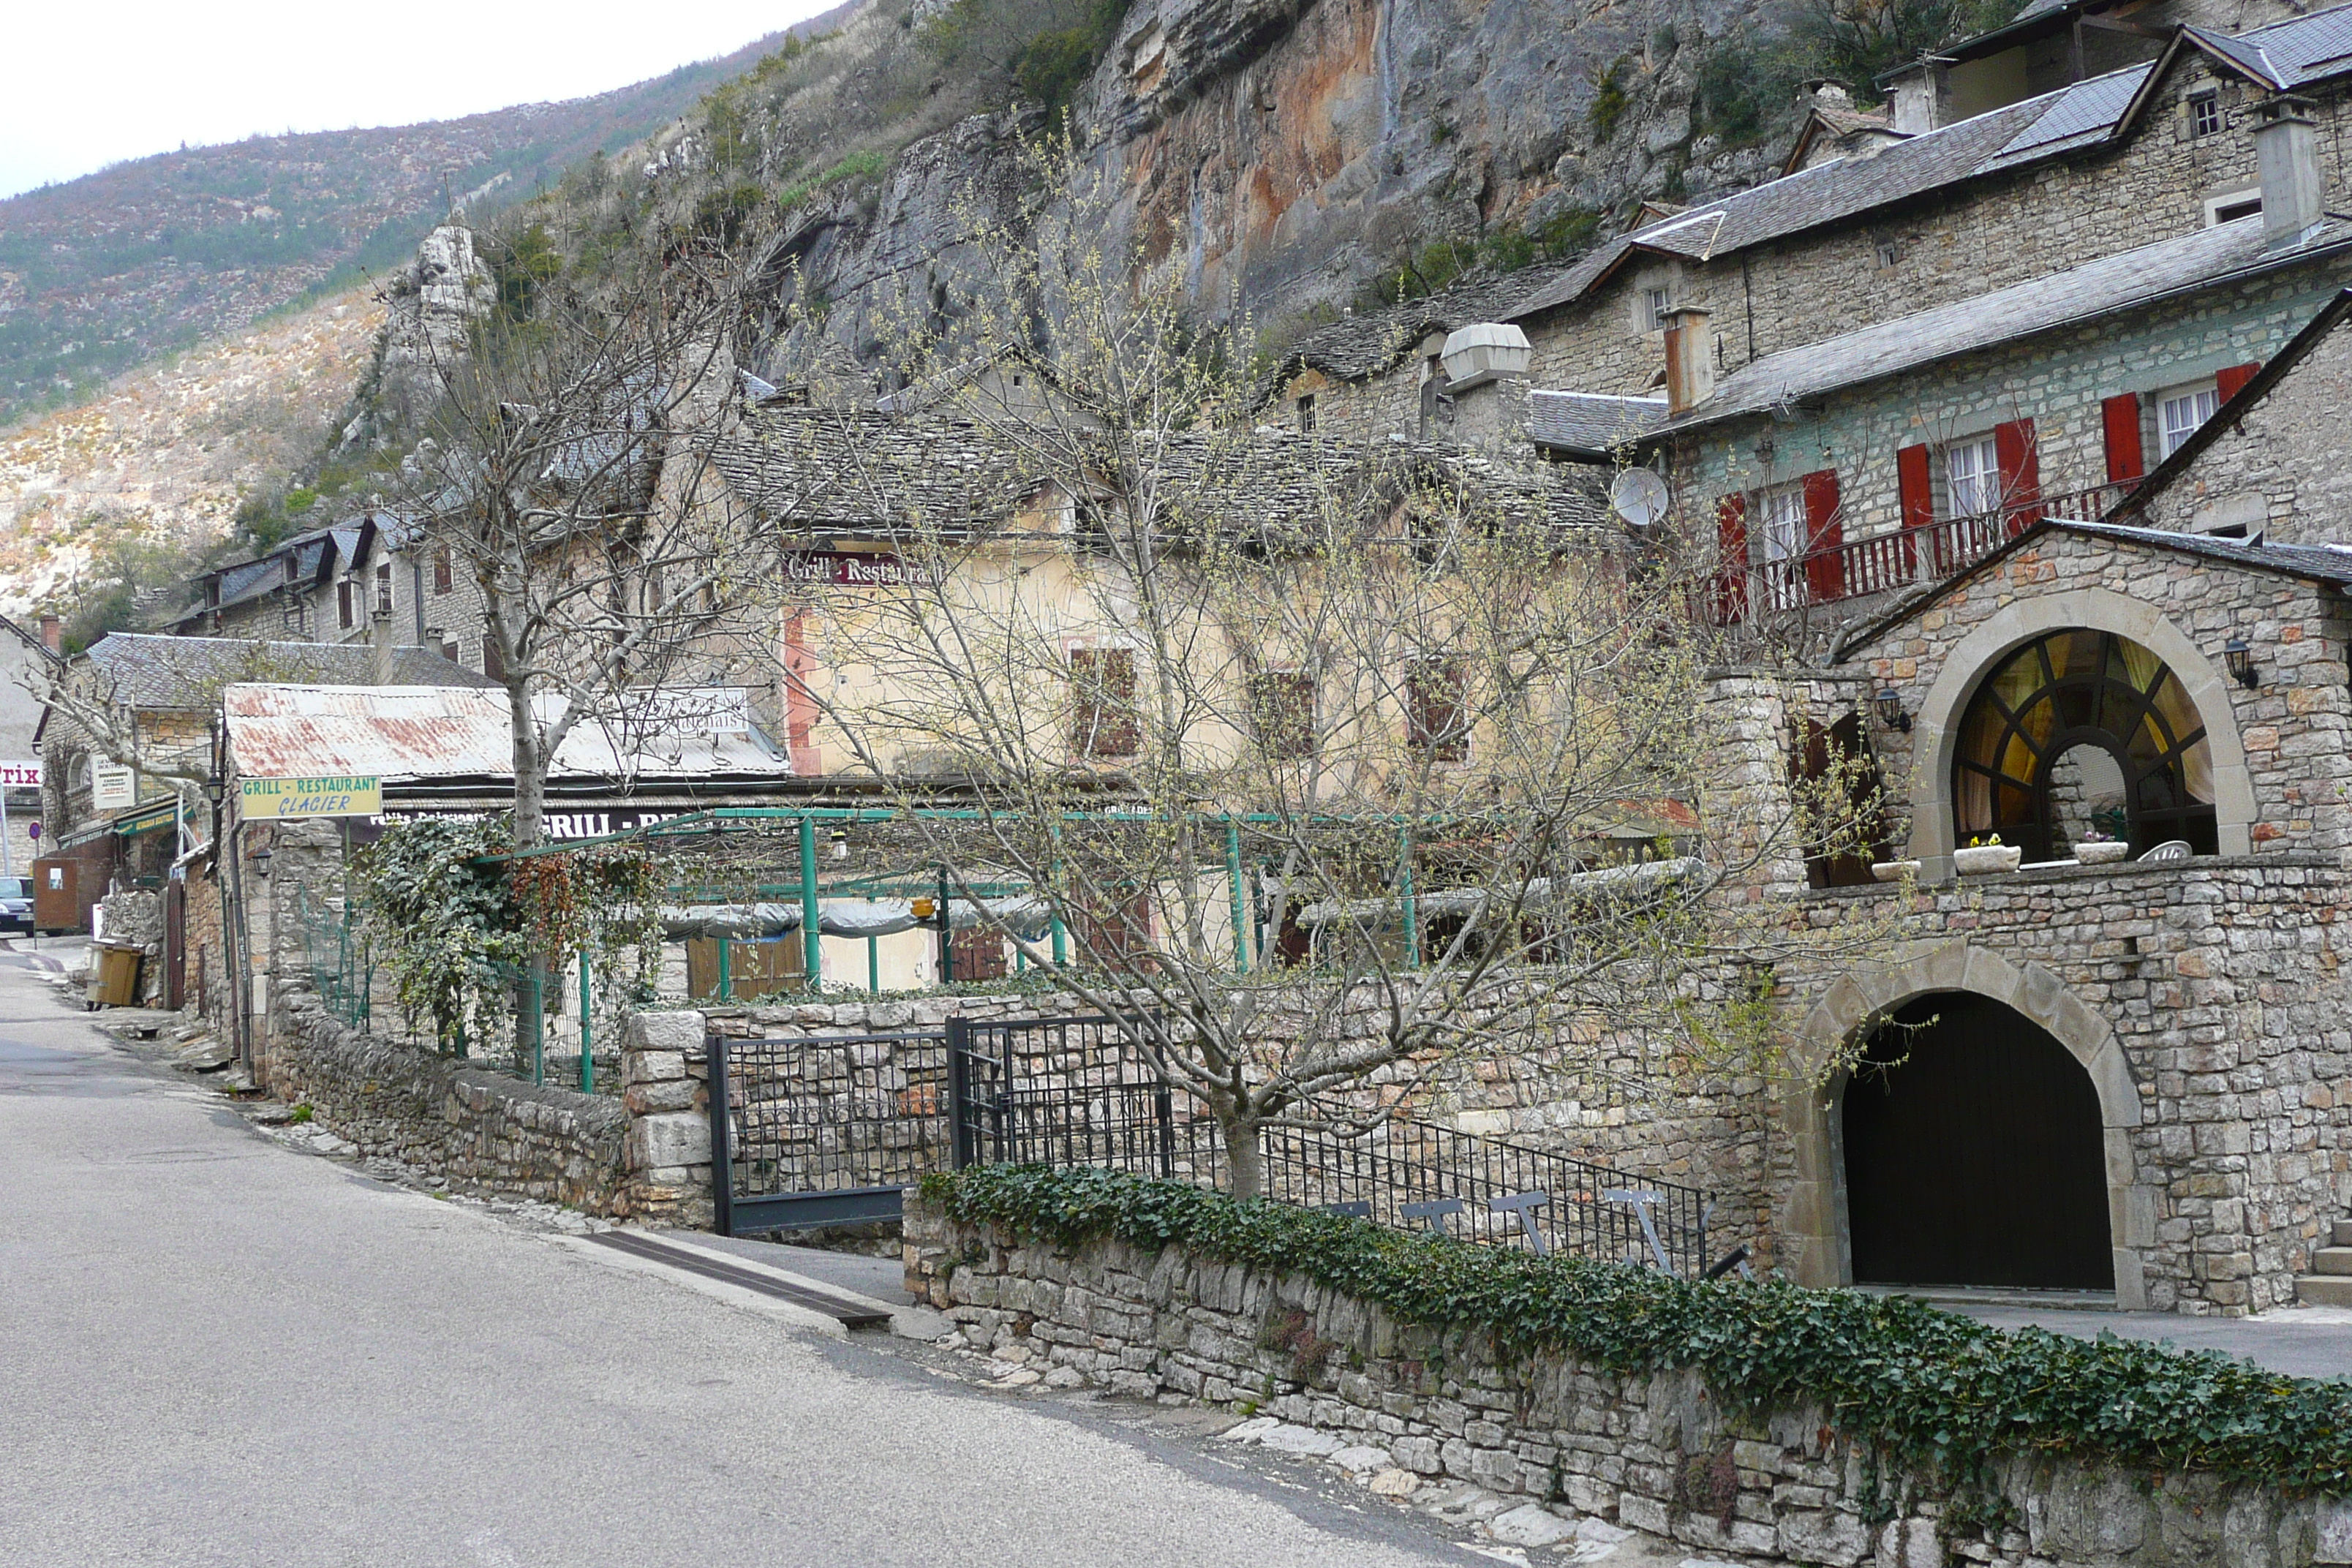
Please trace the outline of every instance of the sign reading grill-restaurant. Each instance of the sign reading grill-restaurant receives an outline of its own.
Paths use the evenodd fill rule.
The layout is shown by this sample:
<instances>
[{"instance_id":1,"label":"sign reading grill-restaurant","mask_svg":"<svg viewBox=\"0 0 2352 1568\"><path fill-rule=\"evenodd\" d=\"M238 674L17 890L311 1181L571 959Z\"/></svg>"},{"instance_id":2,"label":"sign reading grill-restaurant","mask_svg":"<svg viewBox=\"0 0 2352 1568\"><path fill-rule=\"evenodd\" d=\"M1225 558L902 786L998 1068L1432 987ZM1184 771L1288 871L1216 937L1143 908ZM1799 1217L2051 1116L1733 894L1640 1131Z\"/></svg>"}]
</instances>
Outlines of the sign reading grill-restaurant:
<instances>
[{"instance_id":1,"label":"sign reading grill-restaurant","mask_svg":"<svg viewBox=\"0 0 2352 1568\"><path fill-rule=\"evenodd\" d=\"M802 552L786 557L784 564L786 580L796 583L845 586L902 586L936 579L938 569L909 563L895 554L866 553Z\"/></svg>"},{"instance_id":2,"label":"sign reading grill-restaurant","mask_svg":"<svg viewBox=\"0 0 2352 1568\"><path fill-rule=\"evenodd\" d=\"M326 776L285 778L250 778L241 781L240 801L242 815L249 820L379 816L383 810L381 780L375 776Z\"/></svg>"}]
</instances>

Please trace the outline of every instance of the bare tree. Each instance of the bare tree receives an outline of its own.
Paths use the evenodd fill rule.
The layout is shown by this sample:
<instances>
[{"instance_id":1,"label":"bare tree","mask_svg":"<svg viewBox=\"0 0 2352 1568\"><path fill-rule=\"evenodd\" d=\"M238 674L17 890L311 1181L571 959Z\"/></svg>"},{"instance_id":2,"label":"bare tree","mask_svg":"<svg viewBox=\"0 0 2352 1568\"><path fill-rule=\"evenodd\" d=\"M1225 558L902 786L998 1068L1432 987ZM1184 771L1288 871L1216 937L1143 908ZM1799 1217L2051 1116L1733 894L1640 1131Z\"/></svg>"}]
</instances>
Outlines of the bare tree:
<instances>
[{"instance_id":1,"label":"bare tree","mask_svg":"<svg viewBox=\"0 0 2352 1568\"><path fill-rule=\"evenodd\" d=\"M1604 1073L1606 1056L1637 1058L1646 1079L1759 1069L1759 973L1821 941L1748 893L1847 833L1845 791L1789 792L1702 697L1706 637L1686 612L1694 581L1674 547L1632 540L1608 520L1599 476L1383 439L1362 447L1256 427L1244 331L1202 329L1179 286L1091 243L1086 173L1064 163L1036 187L1079 194L978 245L989 270L951 310L907 328L887 383L929 390L921 412L787 408L762 416L731 463L774 521L883 544L896 564L855 583L798 582L799 652L783 675L826 756L890 790L958 886L1024 881L1075 944L1067 981L1088 1003L1137 1019L1165 1073L1215 1117L1235 1192L1261 1190L1261 1129L1304 1118L1366 1125L1479 1059L1522 1057ZM1036 963L1058 956L1033 926L1002 921ZM956 821L923 807L977 807Z\"/></svg>"},{"instance_id":2,"label":"bare tree","mask_svg":"<svg viewBox=\"0 0 2352 1568\"><path fill-rule=\"evenodd\" d=\"M426 436L404 466L404 508L418 524L422 547L464 584L481 620L484 671L501 680L510 700L517 846L541 842L547 777L565 740L583 724L611 736L614 764L625 769L635 738L681 719L679 689L709 686L731 669L754 590L771 583L710 460L737 397L730 340L741 313L742 273L723 249L692 239L644 254L591 291L542 279L521 309L506 303L481 317L461 352L436 345L431 363L440 397Z\"/></svg>"}]
</instances>

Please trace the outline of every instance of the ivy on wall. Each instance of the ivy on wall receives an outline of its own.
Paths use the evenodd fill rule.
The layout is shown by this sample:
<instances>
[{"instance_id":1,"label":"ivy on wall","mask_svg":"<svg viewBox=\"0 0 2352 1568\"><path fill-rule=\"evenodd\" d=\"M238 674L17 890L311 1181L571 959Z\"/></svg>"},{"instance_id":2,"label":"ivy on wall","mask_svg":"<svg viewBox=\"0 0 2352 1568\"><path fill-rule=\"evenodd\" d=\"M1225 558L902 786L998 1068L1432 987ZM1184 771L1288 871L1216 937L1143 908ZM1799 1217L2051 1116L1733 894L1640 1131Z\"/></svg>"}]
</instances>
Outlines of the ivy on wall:
<instances>
[{"instance_id":1,"label":"ivy on wall","mask_svg":"<svg viewBox=\"0 0 2352 1568\"><path fill-rule=\"evenodd\" d=\"M2030 1329L2006 1332L1907 1299L1805 1289L1783 1281L1695 1283L1626 1266L1477 1245L1270 1202L1240 1203L1201 1188L1094 1169L992 1166L925 1178L923 1197L953 1219L1067 1246L1108 1237L1148 1250L1174 1246L1228 1263L1297 1273L1420 1326L1486 1330L1507 1354L1548 1350L1622 1376L1695 1367L1729 1407L1759 1412L1822 1404L1837 1432L1905 1458L1984 1508L1994 1500L1993 1466L2002 1456L2029 1453L2110 1461L2137 1471L2200 1470L2298 1493L2352 1494L2352 1382L2294 1379L2209 1352L2189 1352L2104 1334L2091 1341Z\"/></svg>"}]
</instances>

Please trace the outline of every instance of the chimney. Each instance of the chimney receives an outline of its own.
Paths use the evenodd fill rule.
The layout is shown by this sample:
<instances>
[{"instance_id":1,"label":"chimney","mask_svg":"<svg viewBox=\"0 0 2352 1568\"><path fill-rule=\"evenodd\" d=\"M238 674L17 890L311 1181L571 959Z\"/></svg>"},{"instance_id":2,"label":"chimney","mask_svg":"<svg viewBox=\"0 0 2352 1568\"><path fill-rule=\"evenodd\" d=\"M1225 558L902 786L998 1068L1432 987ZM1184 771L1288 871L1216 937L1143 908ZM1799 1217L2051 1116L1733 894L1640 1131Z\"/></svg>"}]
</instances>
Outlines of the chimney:
<instances>
[{"instance_id":1,"label":"chimney","mask_svg":"<svg viewBox=\"0 0 2352 1568\"><path fill-rule=\"evenodd\" d=\"M1523 330L1510 323L1474 322L1447 334L1439 361L1446 379L1442 393L1451 405L1450 437L1455 443L1499 454L1512 450L1524 442L1532 349Z\"/></svg>"},{"instance_id":2,"label":"chimney","mask_svg":"<svg viewBox=\"0 0 2352 1568\"><path fill-rule=\"evenodd\" d=\"M1715 354L1713 335L1708 329L1710 311L1697 306L1682 306L1668 310L1664 333L1668 414L1675 416L1709 399L1714 394Z\"/></svg>"},{"instance_id":3,"label":"chimney","mask_svg":"<svg viewBox=\"0 0 2352 1568\"><path fill-rule=\"evenodd\" d=\"M1890 86L1893 130L1911 135L1924 134L1940 128L1951 120L1947 61L1927 56L1885 79Z\"/></svg>"},{"instance_id":4,"label":"chimney","mask_svg":"<svg viewBox=\"0 0 2352 1568\"><path fill-rule=\"evenodd\" d=\"M394 685L394 647L392 630L393 613L388 605L380 603L373 609L371 624L372 664L373 684L383 687Z\"/></svg>"},{"instance_id":5,"label":"chimney","mask_svg":"<svg viewBox=\"0 0 2352 1568\"><path fill-rule=\"evenodd\" d=\"M62 632L60 617L57 614L45 612L39 616L39 628L42 644L53 654L62 655Z\"/></svg>"},{"instance_id":6,"label":"chimney","mask_svg":"<svg viewBox=\"0 0 2352 1568\"><path fill-rule=\"evenodd\" d=\"M2326 189L2317 153L2311 101L2283 93L2263 100L2254 107L2257 122L2253 134L2261 189L2266 247L2294 243L2324 217Z\"/></svg>"}]
</instances>

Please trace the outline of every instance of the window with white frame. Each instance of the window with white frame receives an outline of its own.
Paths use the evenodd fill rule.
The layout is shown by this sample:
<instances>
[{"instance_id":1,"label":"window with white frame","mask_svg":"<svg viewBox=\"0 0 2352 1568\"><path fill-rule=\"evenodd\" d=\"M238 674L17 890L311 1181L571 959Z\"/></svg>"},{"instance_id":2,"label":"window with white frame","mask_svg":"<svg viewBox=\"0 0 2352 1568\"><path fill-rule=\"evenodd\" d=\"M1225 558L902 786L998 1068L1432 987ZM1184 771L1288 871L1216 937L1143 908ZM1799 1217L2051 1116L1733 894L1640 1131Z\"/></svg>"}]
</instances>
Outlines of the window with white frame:
<instances>
[{"instance_id":1,"label":"window with white frame","mask_svg":"<svg viewBox=\"0 0 2352 1568\"><path fill-rule=\"evenodd\" d=\"M2169 458L2219 407L2218 388L2212 381L2207 381L2162 392L2157 395L2159 457Z\"/></svg>"},{"instance_id":2,"label":"window with white frame","mask_svg":"<svg viewBox=\"0 0 2352 1568\"><path fill-rule=\"evenodd\" d=\"M1769 563L1795 560L1803 553L1808 531L1806 505L1801 481L1769 489L1759 495L1759 535L1763 562Z\"/></svg>"},{"instance_id":3,"label":"window with white frame","mask_svg":"<svg viewBox=\"0 0 2352 1568\"><path fill-rule=\"evenodd\" d=\"M1994 510L2001 502L2001 486L1997 443L1990 434L1948 443L1944 453L1949 515L1956 517L1974 516Z\"/></svg>"},{"instance_id":4,"label":"window with white frame","mask_svg":"<svg viewBox=\"0 0 2352 1568\"><path fill-rule=\"evenodd\" d=\"M1647 331L1662 331L1669 325L1668 320L1672 308L1670 289L1662 286L1648 289L1643 299Z\"/></svg>"}]
</instances>

